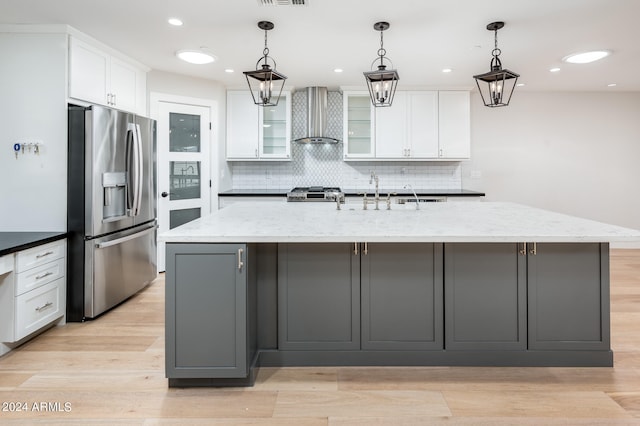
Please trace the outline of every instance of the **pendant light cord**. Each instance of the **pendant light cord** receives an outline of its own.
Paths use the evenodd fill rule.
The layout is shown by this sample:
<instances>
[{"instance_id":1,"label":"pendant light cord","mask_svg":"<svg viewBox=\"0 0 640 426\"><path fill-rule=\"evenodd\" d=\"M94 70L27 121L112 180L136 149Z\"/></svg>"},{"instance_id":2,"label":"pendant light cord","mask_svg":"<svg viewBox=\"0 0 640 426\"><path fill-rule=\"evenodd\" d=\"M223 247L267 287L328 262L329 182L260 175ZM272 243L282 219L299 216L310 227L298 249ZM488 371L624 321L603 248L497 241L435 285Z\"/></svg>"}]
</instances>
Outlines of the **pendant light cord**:
<instances>
[{"instance_id":1,"label":"pendant light cord","mask_svg":"<svg viewBox=\"0 0 640 426\"><path fill-rule=\"evenodd\" d=\"M267 31L265 28L264 33L265 33L264 38L265 42L265 46L263 50L264 61L265 65L267 65L267 61L269 50L267 46Z\"/></svg>"},{"instance_id":2,"label":"pendant light cord","mask_svg":"<svg viewBox=\"0 0 640 426\"><path fill-rule=\"evenodd\" d=\"M498 42L497 35L498 29L495 29L494 32L494 50L492 51L492 55L496 58L501 54L501 50L498 47Z\"/></svg>"},{"instance_id":3,"label":"pendant light cord","mask_svg":"<svg viewBox=\"0 0 640 426\"><path fill-rule=\"evenodd\" d=\"M380 49L378 50L378 54L380 58L380 66L384 66L383 61L384 56L386 55L386 51L383 46L383 30L381 30L380 33Z\"/></svg>"}]
</instances>

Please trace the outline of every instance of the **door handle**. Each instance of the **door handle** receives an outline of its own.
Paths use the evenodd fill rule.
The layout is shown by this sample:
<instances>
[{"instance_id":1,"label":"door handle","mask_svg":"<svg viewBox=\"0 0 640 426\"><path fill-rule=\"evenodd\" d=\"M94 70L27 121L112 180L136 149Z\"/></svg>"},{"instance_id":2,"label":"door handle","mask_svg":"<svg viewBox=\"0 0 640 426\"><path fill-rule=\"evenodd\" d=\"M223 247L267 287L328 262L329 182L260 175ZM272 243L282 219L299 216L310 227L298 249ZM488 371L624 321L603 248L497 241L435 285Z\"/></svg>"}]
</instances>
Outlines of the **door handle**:
<instances>
[{"instance_id":1,"label":"door handle","mask_svg":"<svg viewBox=\"0 0 640 426\"><path fill-rule=\"evenodd\" d=\"M161 193L161 197L165 198L170 195L173 195L173 193L164 191Z\"/></svg>"}]
</instances>

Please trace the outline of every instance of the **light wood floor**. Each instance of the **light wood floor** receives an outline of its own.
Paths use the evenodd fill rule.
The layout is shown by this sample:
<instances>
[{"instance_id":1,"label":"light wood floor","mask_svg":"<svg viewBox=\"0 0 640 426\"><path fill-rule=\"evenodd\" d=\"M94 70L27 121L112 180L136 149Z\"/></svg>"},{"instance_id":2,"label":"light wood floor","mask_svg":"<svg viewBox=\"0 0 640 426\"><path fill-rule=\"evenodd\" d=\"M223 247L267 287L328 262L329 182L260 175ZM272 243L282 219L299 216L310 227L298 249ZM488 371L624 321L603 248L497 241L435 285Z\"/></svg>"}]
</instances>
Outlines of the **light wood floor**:
<instances>
[{"instance_id":1,"label":"light wood floor","mask_svg":"<svg viewBox=\"0 0 640 426\"><path fill-rule=\"evenodd\" d=\"M164 279L160 279L126 303L95 321L55 327L0 359L0 423L146 425L161 424L274 425L536 425L623 425L640 424L640 250L616 250L611 255L611 311L612 347L615 353L615 368L477 368L473 367L369 368L262 368L254 388L215 389L209 388L169 389L164 374ZM1 411L12 407L10 403L26 403L28 411Z\"/></svg>"}]
</instances>

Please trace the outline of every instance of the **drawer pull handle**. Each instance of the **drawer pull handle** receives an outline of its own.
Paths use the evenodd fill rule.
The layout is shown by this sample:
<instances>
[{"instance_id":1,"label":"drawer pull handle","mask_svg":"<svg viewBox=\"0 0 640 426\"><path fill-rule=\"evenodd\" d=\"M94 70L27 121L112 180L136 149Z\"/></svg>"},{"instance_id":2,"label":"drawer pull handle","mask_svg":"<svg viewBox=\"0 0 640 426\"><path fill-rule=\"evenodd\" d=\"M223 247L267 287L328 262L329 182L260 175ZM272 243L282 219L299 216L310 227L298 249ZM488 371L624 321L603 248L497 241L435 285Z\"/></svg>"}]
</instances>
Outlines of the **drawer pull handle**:
<instances>
[{"instance_id":1,"label":"drawer pull handle","mask_svg":"<svg viewBox=\"0 0 640 426\"><path fill-rule=\"evenodd\" d=\"M47 302L45 305L38 307L37 307L34 309L38 312L40 312L52 306L53 304L53 302Z\"/></svg>"},{"instance_id":2,"label":"drawer pull handle","mask_svg":"<svg viewBox=\"0 0 640 426\"><path fill-rule=\"evenodd\" d=\"M36 255L36 258L42 258L52 254L54 254L54 252L52 251L48 251L48 252L41 254Z\"/></svg>"},{"instance_id":3,"label":"drawer pull handle","mask_svg":"<svg viewBox=\"0 0 640 426\"><path fill-rule=\"evenodd\" d=\"M34 278L37 280L42 279L48 276L53 275L53 272L48 271L48 272L44 273L46 274L39 275Z\"/></svg>"}]
</instances>

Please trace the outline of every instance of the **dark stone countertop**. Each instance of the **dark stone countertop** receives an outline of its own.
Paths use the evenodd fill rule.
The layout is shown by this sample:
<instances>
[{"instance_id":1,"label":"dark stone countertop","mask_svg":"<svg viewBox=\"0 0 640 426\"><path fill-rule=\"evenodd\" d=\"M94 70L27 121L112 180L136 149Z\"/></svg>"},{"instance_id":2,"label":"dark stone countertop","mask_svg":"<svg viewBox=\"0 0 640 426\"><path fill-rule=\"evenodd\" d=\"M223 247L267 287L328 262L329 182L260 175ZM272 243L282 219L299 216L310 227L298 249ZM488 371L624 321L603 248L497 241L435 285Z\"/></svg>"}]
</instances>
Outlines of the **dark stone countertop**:
<instances>
[{"instance_id":1,"label":"dark stone countertop","mask_svg":"<svg viewBox=\"0 0 640 426\"><path fill-rule=\"evenodd\" d=\"M61 239L66 238L67 234L66 232L0 232L0 256L23 250L39 245L55 241Z\"/></svg>"}]
</instances>

